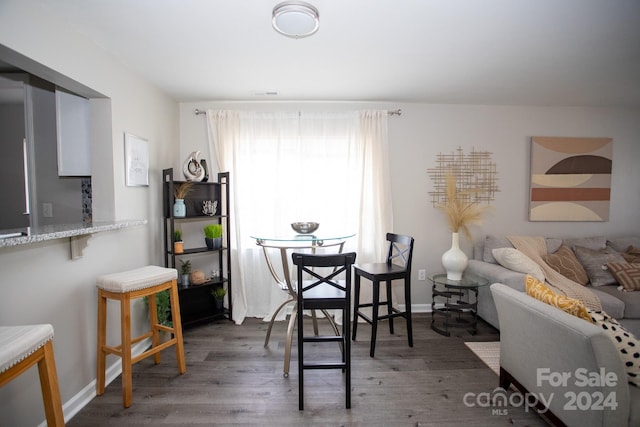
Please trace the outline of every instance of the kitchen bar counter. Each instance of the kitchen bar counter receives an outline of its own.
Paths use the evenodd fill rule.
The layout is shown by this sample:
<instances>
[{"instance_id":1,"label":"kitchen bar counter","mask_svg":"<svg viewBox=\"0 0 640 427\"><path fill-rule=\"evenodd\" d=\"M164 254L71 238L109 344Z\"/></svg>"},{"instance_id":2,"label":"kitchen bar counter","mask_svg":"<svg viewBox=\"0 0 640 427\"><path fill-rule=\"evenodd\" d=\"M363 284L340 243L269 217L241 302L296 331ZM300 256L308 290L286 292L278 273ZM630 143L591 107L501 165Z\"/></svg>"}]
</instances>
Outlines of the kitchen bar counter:
<instances>
[{"instance_id":1,"label":"kitchen bar counter","mask_svg":"<svg viewBox=\"0 0 640 427\"><path fill-rule=\"evenodd\" d=\"M38 227L30 227L26 229L18 230L6 230L0 231L0 247L4 247L15 246L46 241L63 238L70 238L71 242L71 246L72 258L75 259L80 257L88 239L94 233L117 230L134 226L145 225L148 220L127 220L123 221L108 221L98 222L54 225L50 225Z\"/></svg>"}]
</instances>

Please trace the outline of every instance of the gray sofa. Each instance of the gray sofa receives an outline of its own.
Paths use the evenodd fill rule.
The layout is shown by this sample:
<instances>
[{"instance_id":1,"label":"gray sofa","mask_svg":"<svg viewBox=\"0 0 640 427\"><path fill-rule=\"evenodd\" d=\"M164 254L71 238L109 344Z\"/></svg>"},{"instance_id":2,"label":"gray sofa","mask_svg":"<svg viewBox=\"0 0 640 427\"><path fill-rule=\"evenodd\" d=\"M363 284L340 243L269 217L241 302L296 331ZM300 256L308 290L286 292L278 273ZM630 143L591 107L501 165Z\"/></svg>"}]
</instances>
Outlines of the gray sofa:
<instances>
[{"instance_id":1,"label":"gray sofa","mask_svg":"<svg viewBox=\"0 0 640 427\"><path fill-rule=\"evenodd\" d=\"M502 284L493 284L490 288L502 327L500 331L500 384L506 391L512 383L522 392L536 397L529 400L532 404L536 402L549 402L543 415L555 425L580 426L640 426L640 388L627 383L625 369L611 338L599 327ZM584 381L584 377L595 378L591 375L597 375L598 381ZM565 381L559 380L559 375L564 375Z\"/></svg>"},{"instance_id":2,"label":"gray sofa","mask_svg":"<svg viewBox=\"0 0 640 427\"><path fill-rule=\"evenodd\" d=\"M490 283L501 283L515 290L525 292L524 280L526 273L510 270L498 264L492 254L492 249L500 247L513 247L506 237L488 235L478 240L474 246L473 255L464 274L473 274L487 279ZM604 311L637 336L640 336L640 292L622 292L616 284L595 287L588 286L599 298ZM597 249L604 246L609 246L619 252L623 252L631 245L640 247L640 237L625 237L607 238L599 236L594 237L563 239L550 237L546 239L548 253L554 253L563 243L571 248L577 245ZM479 288L478 301L478 315L494 327L500 329L499 319L489 286Z\"/></svg>"}]
</instances>

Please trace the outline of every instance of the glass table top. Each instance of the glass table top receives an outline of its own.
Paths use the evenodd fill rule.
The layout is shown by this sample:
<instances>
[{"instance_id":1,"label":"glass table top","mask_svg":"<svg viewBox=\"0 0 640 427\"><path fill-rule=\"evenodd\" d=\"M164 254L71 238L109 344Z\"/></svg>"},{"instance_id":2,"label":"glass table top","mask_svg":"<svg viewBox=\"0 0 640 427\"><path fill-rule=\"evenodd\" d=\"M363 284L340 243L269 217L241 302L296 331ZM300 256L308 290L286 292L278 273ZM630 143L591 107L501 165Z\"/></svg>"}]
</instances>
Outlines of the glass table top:
<instances>
[{"instance_id":1,"label":"glass table top","mask_svg":"<svg viewBox=\"0 0 640 427\"><path fill-rule=\"evenodd\" d=\"M326 232L317 230L316 232L309 234L298 234L294 232L288 233L261 233L251 234L251 238L255 239L258 243L267 242L296 243L317 243L325 241L330 241L343 240L355 236L355 233L351 232Z\"/></svg>"},{"instance_id":2,"label":"glass table top","mask_svg":"<svg viewBox=\"0 0 640 427\"><path fill-rule=\"evenodd\" d=\"M475 288L488 285L489 281L481 277L469 274L463 274L462 279L460 280L453 280L447 279L447 273L441 273L439 274L434 274L429 277L432 283L443 285L450 287L469 288Z\"/></svg>"}]
</instances>

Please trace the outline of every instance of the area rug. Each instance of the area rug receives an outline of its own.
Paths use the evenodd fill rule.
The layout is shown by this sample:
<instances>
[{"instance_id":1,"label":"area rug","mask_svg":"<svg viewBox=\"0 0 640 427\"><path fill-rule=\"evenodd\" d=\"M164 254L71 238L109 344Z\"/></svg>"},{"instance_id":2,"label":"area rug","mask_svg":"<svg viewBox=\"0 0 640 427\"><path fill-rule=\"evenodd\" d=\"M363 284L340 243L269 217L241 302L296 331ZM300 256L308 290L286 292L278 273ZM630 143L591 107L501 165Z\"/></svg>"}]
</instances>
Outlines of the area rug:
<instances>
[{"instance_id":1,"label":"area rug","mask_svg":"<svg viewBox=\"0 0 640 427\"><path fill-rule=\"evenodd\" d=\"M499 376L500 354L500 341L496 342L465 342L465 345L481 360Z\"/></svg>"}]
</instances>

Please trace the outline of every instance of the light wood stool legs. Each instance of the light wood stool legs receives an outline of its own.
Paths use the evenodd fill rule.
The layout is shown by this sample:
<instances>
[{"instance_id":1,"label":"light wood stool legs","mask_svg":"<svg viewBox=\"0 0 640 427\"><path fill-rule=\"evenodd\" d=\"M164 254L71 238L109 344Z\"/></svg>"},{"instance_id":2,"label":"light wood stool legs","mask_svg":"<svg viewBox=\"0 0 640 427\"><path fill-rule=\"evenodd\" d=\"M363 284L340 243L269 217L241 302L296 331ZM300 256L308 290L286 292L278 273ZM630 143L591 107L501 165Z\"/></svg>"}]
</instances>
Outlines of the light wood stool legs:
<instances>
[{"instance_id":1,"label":"light wood stool legs","mask_svg":"<svg viewBox=\"0 0 640 427\"><path fill-rule=\"evenodd\" d=\"M5 370L0 373L0 388L22 374L37 363L46 420L49 427L60 427L65 425L55 361L52 338L32 353L14 365Z\"/></svg>"},{"instance_id":2,"label":"light wood stool legs","mask_svg":"<svg viewBox=\"0 0 640 427\"><path fill-rule=\"evenodd\" d=\"M45 414L48 426L64 426L64 418L55 362L53 346L52 341L48 341L41 349L43 354L41 358L38 362L38 368L41 387L44 404Z\"/></svg>"},{"instance_id":3,"label":"light wood stool legs","mask_svg":"<svg viewBox=\"0 0 640 427\"><path fill-rule=\"evenodd\" d=\"M98 395L104 394L105 382L106 354L113 354L120 357L122 361L122 385L123 407L129 407L132 403L132 365L145 358L153 355L155 364L160 363L160 351L174 345L176 346L176 357L180 374L186 373L186 368L177 285L177 281L173 280L158 285L138 290L126 292L113 292L98 288L98 337L97 360L97 380L96 391ZM135 338L131 338L131 315L130 310L131 300L147 296L150 314L150 331ZM116 346L106 346L107 299L120 300L121 345ZM169 289L170 295L173 328L158 324L155 294ZM152 347L134 358L131 353L132 345L150 337L152 341ZM172 338L160 344L160 330L173 334Z\"/></svg>"}]
</instances>

